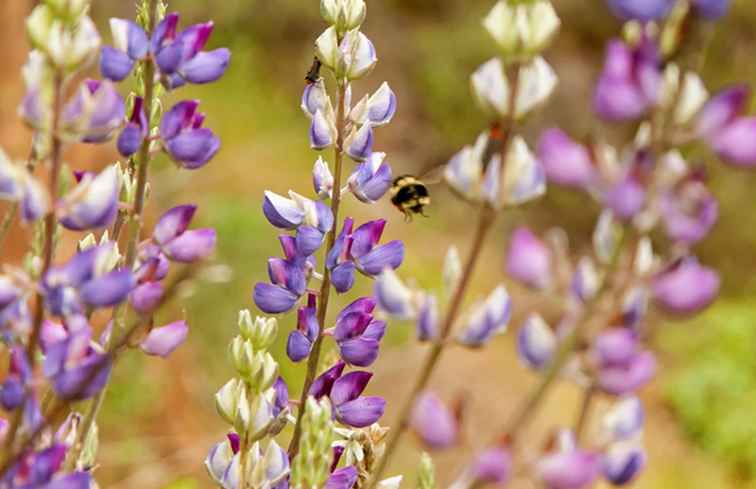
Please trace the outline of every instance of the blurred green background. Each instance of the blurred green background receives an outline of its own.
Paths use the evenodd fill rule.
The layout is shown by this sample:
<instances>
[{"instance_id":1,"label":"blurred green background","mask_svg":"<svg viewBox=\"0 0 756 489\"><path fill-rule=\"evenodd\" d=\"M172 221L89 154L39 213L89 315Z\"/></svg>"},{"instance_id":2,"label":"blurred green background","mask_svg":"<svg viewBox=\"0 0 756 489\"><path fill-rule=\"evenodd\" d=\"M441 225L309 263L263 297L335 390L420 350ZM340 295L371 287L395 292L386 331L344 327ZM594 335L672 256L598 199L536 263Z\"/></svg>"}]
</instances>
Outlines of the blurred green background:
<instances>
[{"instance_id":1,"label":"blurred green background","mask_svg":"<svg viewBox=\"0 0 756 489\"><path fill-rule=\"evenodd\" d=\"M189 341L167 361L129 355L118 368L101 423L102 445L98 480L103 488L211 488L201 464L208 447L223 436L225 427L214 413L212 395L232 373L224 351L235 330L237 309L251 307L252 283L265 279L265 258L278 252L276 234L264 221L259 205L263 189L309 191L309 173L316 156L307 146L307 121L298 108L304 77L312 58L312 42L323 29L317 0L169 0L170 9L182 11L182 24L213 19L217 26L210 45L231 47L234 53L227 77L213 86L183 88L170 98L201 98L208 125L221 135L224 148L213 162L197 173L178 172L161 156L155 164L149 213L152 220L161 209L189 201L199 203L199 224L215 226L219 233L218 262L230 266L234 276L229 283L200 285L165 317L186 316L192 328ZM756 313L754 308L756 223L752 174L724 167L705 152L693 154L710 168L713 189L721 200L721 217L715 232L697 248L703 262L723 270L724 298L697 320L665 324L658 342L665 367L654 386L643 393L650 412L646 440L651 454L650 467L635 487L660 489L747 488L756 469ZM468 75L495 51L479 23L493 0L370 0L365 32L374 40L381 61L372 76L356 85L355 96L376 88L386 79L399 96L399 112L391 125L378 131L376 149L388 152L395 173L412 172L444 161L460 147L473 140L485 124L469 95ZM565 27L547 57L560 76L560 85L550 105L529 121L523 131L532 144L543 129L556 124L581 137L597 128L589 110L591 87L600 67L604 42L620 29L600 0L554 0ZM464 393L471 397L466 446L438 456L439 479L446 483L461 466L465 455L480 445L476 437L505 418L535 379L515 359L511 335L504 336L484 352L451 351L433 383L447 398ZM407 224L387 202L368 208L347 200L346 213L362 219L389 216L388 237L405 239L409 248L402 274L429 288L438 288L440 264L449 245L456 243L464 254L471 210L438 188L429 218ZM561 225L575 237L572 246L577 251L585 247L598 211L587 198L555 189L546 198L500 220L475 281L471 301L505 279L501 265L508 230L525 222L538 230ZM5 61L0 76L0 143L13 157L22 158L28 151L28 132L16 121L16 108L22 94L19 70L25 55L22 20L34 4L31 0L1 0L0 31ZM713 33L703 76L712 91L736 81L756 80L756 9L749 0L741 0ZM393 323L371 389L398 401L422 358L423 350L411 344L412 325ZM533 438L556 421L570 422L578 395L567 385L550 397L533 430ZM111 147L74 147L66 155L71 166L99 168L116 157ZM134 16L131 0L93 0L93 14L108 42L107 18ZM411 488L418 448L409 437L393 469L408 474ZM539 304L516 285L507 283L515 298L515 323ZM17 227L3 249L3 262L17 259L28 230ZM302 368L282 360L283 373L295 390L301 382ZM631 134L633 127L601 128L603 136L619 141ZM283 318L279 356L293 317ZM386 419L393 419L397 402L392 403Z\"/></svg>"}]
</instances>

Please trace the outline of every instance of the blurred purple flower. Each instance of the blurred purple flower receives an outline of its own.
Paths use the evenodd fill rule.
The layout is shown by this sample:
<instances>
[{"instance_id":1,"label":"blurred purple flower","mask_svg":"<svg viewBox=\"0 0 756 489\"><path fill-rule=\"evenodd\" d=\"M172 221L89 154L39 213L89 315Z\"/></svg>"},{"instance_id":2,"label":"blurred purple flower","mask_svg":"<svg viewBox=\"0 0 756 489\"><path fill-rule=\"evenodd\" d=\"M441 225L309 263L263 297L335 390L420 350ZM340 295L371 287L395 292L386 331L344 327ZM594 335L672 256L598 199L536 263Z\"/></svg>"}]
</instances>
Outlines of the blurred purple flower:
<instances>
[{"instance_id":1,"label":"blurred purple flower","mask_svg":"<svg viewBox=\"0 0 756 489\"><path fill-rule=\"evenodd\" d=\"M456 444L459 433L458 423L454 414L443 402L438 396L431 392L425 392L420 394L415 402L411 416L410 421L413 430L425 444L434 449L446 449Z\"/></svg>"},{"instance_id":2,"label":"blurred purple flower","mask_svg":"<svg viewBox=\"0 0 756 489\"><path fill-rule=\"evenodd\" d=\"M467 319L464 327L458 339L460 343L471 348L481 348L496 335L505 331L511 318L511 299L504 286L498 286L489 296L485 302L477 305Z\"/></svg>"},{"instance_id":3,"label":"blurred purple flower","mask_svg":"<svg viewBox=\"0 0 756 489\"><path fill-rule=\"evenodd\" d=\"M615 15L624 20L637 20L643 22L662 19L670 12L675 2L674 0L608 0L609 7Z\"/></svg>"},{"instance_id":4,"label":"blurred purple flower","mask_svg":"<svg viewBox=\"0 0 756 489\"><path fill-rule=\"evenodd\" d=\"M58 212L61 224L68 229L78 231L105 227L111 224L117 213L121 183L116 166L110 166L99 174L85 173L82 177L77 186L67 193L63 199L58 203Z\"/></svg>"},{"instance_id":5,"label":"blurred purple flower","mask_svg":"<svg viewBox=\"0 0 756 489\"><path fill-rule=\"evenodd\" d=\"M91 329L86 327L72 333L66 338L48 347L43 370L46 377L50 378L55 392L60 398L71 401L76 401L90 398L97 394L107 382L112 366L111 358L100 348L98 344L91 341Z\"/></svg>"},{"instance_id":6,"label":"blurred purple flower","mask_svg":"<svg viewBox=\"0 0 756 489\"><path fill-rule=\"evenodd\" d=\"M538 158L542 165L549 181L559 185L573 187L584 188L591 184L597 174L589 150L584 146L576 142L560 129L554 128L544 132L541 136L538 148Z\"/></svg>"},{"instance_id":7,"label":"blurred purple flower","mask_svg":"<svg viewBox=\"0 0 756 489\"><path fill-rule=\"evenodd\" d=\"M527 228L519 227L512 232L506 263L507 273L513 278L531 287L538 289L545 289L552 281L552 253L549 247Z\"/></svg>"},{"instance_id":8,"label":"blurred purple flower","mask_svg":"<svg viewBox=\"0 0 756 489\"><path fill-rule=\"evenodd\" d=\"M184 342L188 334L188 325L186 321L180 320L161 327L155 328L151 330L145 339L141 342L140 347L146 354L166 358L177 348Z\"/></svg>"},{"instance_id":9,"label":"blurred purple flower","mask_svg":"<svg viewBox=\"0 0 756 489\"><path fill-rule=\"evenodd\" d=\"M693 314L706 308L715 300L719 292L720 284L719 276L714 269L700 265L695 257L687 257L677 261L656 276L653 281L653 292L656 302L668 312L680 314Z\"/></svg>"}]
</instances>

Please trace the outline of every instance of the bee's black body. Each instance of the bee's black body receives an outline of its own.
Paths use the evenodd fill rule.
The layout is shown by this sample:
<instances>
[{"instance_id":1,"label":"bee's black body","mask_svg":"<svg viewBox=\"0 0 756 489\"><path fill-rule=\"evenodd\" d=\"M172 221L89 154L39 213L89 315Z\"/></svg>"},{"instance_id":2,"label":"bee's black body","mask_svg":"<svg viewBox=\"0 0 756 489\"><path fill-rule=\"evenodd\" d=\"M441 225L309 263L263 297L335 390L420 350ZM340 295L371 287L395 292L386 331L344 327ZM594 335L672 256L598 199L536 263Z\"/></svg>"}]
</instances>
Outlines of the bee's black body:
<instances>
[{"instance_id":1,"label":"bee's black body","mask_svg":"<svg viewBox=\"0 0 756 489\"><path fill-rule=\"evenodd\" d=\"M417 178L411 175L402 175L394 180L391 190L391 202L395 206L404 214L407 221L411 221L414 214L425 215L423 211L426 206L430 204L431 200L428 189L424 183Z\"/></svg>"}]
</instances>

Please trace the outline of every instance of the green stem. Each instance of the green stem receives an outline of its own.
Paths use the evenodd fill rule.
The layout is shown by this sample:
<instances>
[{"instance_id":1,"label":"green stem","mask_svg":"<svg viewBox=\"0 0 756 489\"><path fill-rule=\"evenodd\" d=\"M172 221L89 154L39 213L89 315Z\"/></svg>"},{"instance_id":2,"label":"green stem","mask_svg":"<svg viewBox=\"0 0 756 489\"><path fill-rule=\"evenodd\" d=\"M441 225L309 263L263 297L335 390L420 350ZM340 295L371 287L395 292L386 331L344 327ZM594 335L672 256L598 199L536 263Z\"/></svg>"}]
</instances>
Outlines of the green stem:
<instances>
[{"instance_id":1,"label":"green stem","mask_svg":"<svg viewBox=\"0 0 756 489\"><path fill-rule=\"evenodd\" d=\"M146 198L146 190L148 179L148 169L151 157L150 153L151 139L148 137L143 141L138 154L137 185L134 205L128 229L128 240L126 256L124 265L126 269L132 269L137 257L137 247L139 242ZM97 416L102 405L110 382L109 378L105 385L90 402L74 444L67 457L66 465L69 470L74 468L83 449L83 445L96 421ZM144 110L149 121L151 121L155 99L155 64L153 58L147 58L144 62L144 68L142 74L142 84L144 88ZM116 345L121 340L127 340L131 334L126 331L124 314L121 306L114 308L113 315L113 327L111 342ZM153 32L157 21L158 0L149 0L149 17L147 29L149 33ZM122 216L120 211L118 215L119 222L114 231L114 239L118 239L122 224Z\"/></svg>"},{"instance_id":2,"label":"green stem","mask_svg":"<svg viewBox=\"0 0 756 489\"><path fill-rule=\"evenodd\" d=\"M323 278L319 295L318 320L320 330L309 357L305 380L300 398L300 405L294 430L288 449L291 460L295 457L298 451L302 428L301 423L305 412L307 399L318 370L324 336L323 334L329 301L331 285L331 277L329 269L325 265L323 274ZM334 183L332 193L331 209L333 216L333 227L327 236L326 255L330 252L335 243L341 199L341 185L343 161L343 148L346 124L346 99L347 82L339 83L337 106L337 139L335 151Z\"/></svg>"}]
</instances>

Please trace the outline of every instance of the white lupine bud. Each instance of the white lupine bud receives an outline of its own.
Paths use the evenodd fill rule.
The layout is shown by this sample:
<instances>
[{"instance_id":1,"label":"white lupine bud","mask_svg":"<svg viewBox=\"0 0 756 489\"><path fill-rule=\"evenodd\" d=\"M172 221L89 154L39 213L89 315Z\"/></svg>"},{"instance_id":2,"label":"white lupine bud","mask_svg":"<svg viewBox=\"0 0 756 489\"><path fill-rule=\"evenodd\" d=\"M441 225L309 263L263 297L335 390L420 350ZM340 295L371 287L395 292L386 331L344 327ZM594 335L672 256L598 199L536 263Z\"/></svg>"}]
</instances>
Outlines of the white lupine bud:
<instances>
[{"instance_id":1,"label":"white lupine bud","mask_svg":"<svg viewBox=\"0 0 756 489\"><path fill-rule=\"evenodd\" d=\"M249 379L250 384L252 388L260 392L264 391L271 387L278 377L278 364L269 352L259 352L254 355L252 362L252 367Z\"/></svg>"},{"instance_id":2,"label":"white lupine bud","mask_svg":"<svg viewBox=\"0 0 756 489\"><path fill-rule=\"evenodd\" d=\"M451 246L448 250L444 260L443 273L443 281L446 293L449 297L454 294L458 286L462 273L462 264L458 249L454 246Z\"/></svg>"},{"instance_id":3,"label":"white lupine bud","mask_svg":"<svg viewBox=\"0 0 756 489\"><path fill-rule=\"evenodd\" d=\"M546 192L546 182L545 173L541 165L536 159L527 144L521 136L515 136L512 141L508 152L504 169L503 186L505 204L516 205L538 198Z\"/></svg>"},{"instance_id":4,"label":"white lupine bud","mask_svg":"<svg viewBox=\"0 0 756 489\"><path fill-rule=\"evenodd\" d=\"M379 489L399 489L403 478L403 476L400 475L388 478L378 482L377 487Z\"/></svg>"},{"instance_id":5,"label":"white lupine bud","mask_svg":"<svg viewBox=\"0 0 756 489\"><path fill-rule=\"evenodd\" d=\"M593 243L596 256L601 263L607 264L614 258L622 233L622 228L613 215L612 211L606 210L599 217L593 236Z\"/></svg>"},{"instance_id":6,"label":"white lupine bud","mask_svg":"<svg viewBox=\"0 0 756 489\"><path fill-rule=\"evenodd\" d=\"M34 48L47 53L51 37L52 26L55 21L55 17L52 9L45 5L39 5L33 9L26 22L27 32L30 42Z\"/></svg>"},{"instance_id":7,"label":"white lupine bud","mask_svg":"<svg viewBox=\"0 0 756 489\"><path fill-rule=\"evenodd\" d=\"M258 351L263 351L268 349L275 340L278 330L278 324L276 319L257 316L253 322L250 310L244 309L239 312L238 326L243 337L251 342L253 348Z\"/></svg>"},{"instance_id":8,"label":"white lupine bud","mask_svg":"<svg viewBox=\"0 0 756 489\"><path fill-rule=\"evenodd\" d=\"M499 58L495 58L481 65L471 76L471 83L473 95L478 105L489 117L497 118L505 117L509 112L510 98L510 91L509 84L504 71L504 66Z\"/></svg>"},{"instance_id":9,"label":"white lupine bud","mask_svg":"<svg viewBox=\"0 0 756 489\"><path fill-rule=\"evenodd\" d=\"M377 62L377 56L372 42L362 33L356 30L353 30L346 33L339 47L340 55L335 71L338 78L344 78L348 80L356 80L361 78L368 74L373 68Z\"/></svg>"},{"instance_id":10,"label":"white lupine bud","mask_svg":"<svg viewBox=\"0 0 756 489\"><path fill-rule=\"evenodd\" d=\"M560 21L553 7L549 1L543 0L528 2L514 2L510 0L500 0L490 12L483 22L484 26L508 58L517 59L527 58L544 50L560 27Z\"/></svg>"},{"instance_id":11,"label":"white lupine bud","mask_svg":"<svg viewBox=\"0 0 756 489\"><path fill-rule=\"evenodd\" d=\"M75 21L86 12L90 4L90 0L45 0L45 3L53 9L57 15L71 21Z\"/></svg>"},{"instance_id":12,"label":"white lupine bud","mask_svg":"<svg viewBox=\"0 0 756 489\"><path fill-rule=\"evenodd\" d=\"M696 73L690 71L683 73L676 64L672 63L665 68L662 85L660 90L659 105L666 110L675 111L672 115L674 123L681 125L688 124L704 105L710 95L701 79Z\"/></svg>"},{"instance_id":13,"label":"white lupine bud","mask_svg":"<svg viewBox=\"0 0 756 489\"><path fill-rule=\"evenodd\" d=\"M335 27L328 27L317 39L315 43L316 54L319 60L326 66L334 70L339 60L341 54L339 48L338 34Z\"/></svg>"},{"instance_id":14,"label":"white lupine bud","mask_svg":"<svg viewBox=\"0 0 756 489\"><path fill-rule=\"evenodd\" d=\"M33 47L47 54L51 61L59 68L69 71L73 71L83 68L99 54L100 38L94 23L88 16L82 16L74 25L69 25L56 18L52 9L46 5L36 6L27 20L27 31Z\"/></svg>"},{"instance_id":15,"label":"white lupine bud","mask_svg":"<svg viewBox=\"0 0 756 489\"><path fill-rule=\"evenodd\" d=\"M230 424L234 424L235 422L240 397L243 392L243 383L238 379L230 379L215 395L215 404L216 410L220 416L226 420Z\"/></svg>"},{"instance_id":16,"label":"white lupine bud","mask_svg":"<svg viewBox=\"0 0 756 489\"><path fill-rule=\"evenodd\" d=\"M262 439L267 433L269 428L275 419L273 415L273 407L265 395L257 395L250 401L246 390L242 389L235 423L235 427L240 434L246 434L249 441L256 441Z\"/></svg>"},{"instance_id":17,"label":"white lupine bud","mask_svg":"<svg viewBox=\"0 0 756 489\"><path fill-rule=\"evenodd\" d=\"M334 178L326 161L322 157L318 157L313 168L313 184L316 194L321 198L330 198L333 190L334 182Z\"/></svg>"},{"instance_id":18,"label":"white lupine bud","mask_svg":"<svg viewBox=\"0 0 756 489\"><path fill-rule=\"evenodd\" d=\"M335 27L338 32L344 32L358 27L363 23L366 16L366 5L364 0L321 0L321 14L324 19Z\"/></svg>"},{"instance_id":19,"label":"white lupine bud","mask_svg":"<svg viewBox=\"0 0 756 489\"><path fill-rule=\"evenodd\" d=\"M545 102L552 94L557 84L558 79L555 73L549 64L541 57L536 57L531 63L522 67L519 71L519 86L515 103L515 117L518 119L526 115L531 111Z\"/></svg>"},{"instance_id":20,"label":"white lupine bud","mask_svg":"<svg viewBox=\"0 0 756 489\"><path fill-rule=\"evenodd\" d=\"M634 261L634 270L637 275L641 277L645 276L651 273L655 267L656 261L651 240L647 237L643 237L638 244Z\"/></svg>"}]
</instances>

